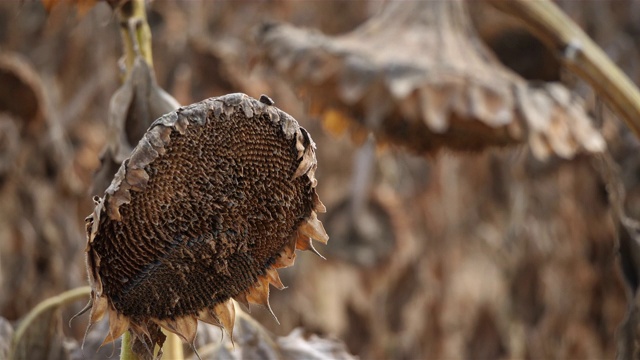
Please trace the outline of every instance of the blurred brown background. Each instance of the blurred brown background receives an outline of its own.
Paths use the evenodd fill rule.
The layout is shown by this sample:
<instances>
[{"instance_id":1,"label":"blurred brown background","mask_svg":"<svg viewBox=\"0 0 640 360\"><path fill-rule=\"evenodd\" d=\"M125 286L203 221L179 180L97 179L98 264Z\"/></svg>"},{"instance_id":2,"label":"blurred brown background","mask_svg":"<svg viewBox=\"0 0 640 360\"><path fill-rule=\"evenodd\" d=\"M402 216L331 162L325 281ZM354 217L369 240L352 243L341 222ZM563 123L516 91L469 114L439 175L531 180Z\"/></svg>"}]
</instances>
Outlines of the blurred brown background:
<instances>
[{"instance_id":1,"label":"blurred brown background","mask_svg":"<svg viewBox=\"0 0 640 360\"><path fill-rule=\"evenodd\" d=\"M250 314L275 334L285 335L298 325L311 332L344 340L350 352L366 359L471 358L475 359L612 358L616 350L616 331L625 314L628 302L616 255L616 234L604 184L592 158L583 155L571 161L553 160L543 163L532 158L525 147L491 150L479 154L441 152L428 158L413 156L394 148L379 149L374 160L366 215L372 231L361 236L349 236L349 201L355 176L364 169L355 165L358 147L346 136L332 136L306 112L309 104L271 69L258 61L253 31L263 20L283 21L333 34L348 32L381 9L382 1L299 1L295 0L153 2L148 5L157 82L183 105L230 92L244 92L256 98L265 93L309 130L318 146L318 191L329 212L320 216L330 237L329 246L317 247L327 258L326 262L309 253L298 254L297 265L281 272L287 290L272 291L271 304L282 325L277 325L266 310L257 308ZM100 2L83 17L69 4L61 3L48 15L39 1L0 1L0 316L15 322L41 300L87 282L84 266L84 217L90 213L92 173L100 166L98 157L105 142L106 120L110 97L120 84L120 37L111 8ZM527 79L541 81L563 80L593 104L593 96L583 83L563 72L551 55L525 28L479 1L469 4L476 28L502 61ZM592 36L637 84L640 79L640 1L562 1L558 4ZM612 114L605 112L601 126L614 156L623 166L622 176L630 196L627 205L630 215L640 219L638 143ZM83 317L66 335L81 339L86 321ZM84 304L77 304L63 312L66 319Z\"/></svg>"}]
</instances>

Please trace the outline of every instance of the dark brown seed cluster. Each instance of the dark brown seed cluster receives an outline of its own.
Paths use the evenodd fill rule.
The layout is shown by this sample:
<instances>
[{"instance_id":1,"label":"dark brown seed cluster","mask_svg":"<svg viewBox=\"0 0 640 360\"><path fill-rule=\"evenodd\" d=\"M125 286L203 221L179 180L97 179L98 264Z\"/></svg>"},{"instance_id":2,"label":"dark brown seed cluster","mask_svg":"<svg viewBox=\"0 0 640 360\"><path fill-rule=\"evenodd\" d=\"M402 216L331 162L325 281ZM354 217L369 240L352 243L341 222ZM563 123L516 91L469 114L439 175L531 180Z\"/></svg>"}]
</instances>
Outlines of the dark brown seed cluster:
<instances>
[{"instance_id":1,"label":"dark brown seed cluster","mask_svg":"<svg viewBox=\"0 0 640 360\"><path fill-rule=\"evenodd\" d=\"M272 106L257 101L243 94L233 94L222 97L209 99L166 115L155 122L128 159L123 164L103 198L98 200L95 211L88 219L88 270L94 290L91 321L96 322L107 310L110 314L111 330L107 340L113 340L129 328L141 336L147 334L146 324L150 321L177 333L190 343L195 335L196 319L232 328L233 313L231 299L268 305L268 283L282 287L275 268L292 265L295 249L312 249L310 237L325 242L327 237L315 213L324 209L315 192L315 146L308 134L293 118Z\"/></svg>"}]
</instances>

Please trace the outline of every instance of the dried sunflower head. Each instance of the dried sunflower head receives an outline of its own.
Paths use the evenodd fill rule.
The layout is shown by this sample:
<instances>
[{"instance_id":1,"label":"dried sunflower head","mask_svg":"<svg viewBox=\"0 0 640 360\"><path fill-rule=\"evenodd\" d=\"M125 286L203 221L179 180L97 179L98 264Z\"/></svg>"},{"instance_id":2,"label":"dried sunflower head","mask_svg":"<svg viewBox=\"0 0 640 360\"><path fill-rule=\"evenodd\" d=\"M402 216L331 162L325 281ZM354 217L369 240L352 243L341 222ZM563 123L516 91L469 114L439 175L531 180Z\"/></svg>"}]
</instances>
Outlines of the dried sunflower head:
<instances>
[{"instance_id":1,"label":"dried sunflower head","mask_svg":"<svg viewBox=\"0 0 640 360\"><path fill-rule=\"evenodd\" d=\"M92 289L91 325L109 313L110 329L104 343L115 340L127 330L148 349L163 342L160 327L175 333L192 345L195 337L198 319L225 328L231 334L234 320L233 300L269 306L269 284L284 288L275 269L293 265L296 249L313 250L311 238L326 243L328 238L316 214L325 210L316 193L316 168L315 145L309 135L292 117L276 108L266 96L259 101L242 94L231 94L183 107L156 120L119 170L104 196L96 200L95 210L87 219L87 266Z\"/></svg>"},{"instance_id":2,"label":"dried sunflower head","mask_svg":"<svg viewBox=\"0 0 640 360\"><path fill-rule=\"evenodd\" d=\"M349 129L356 140L361 139L371 130L380 141L398 145L418 154L431 154L443 148L464 151L477 151L494 146L507 146L528 142L534 156L543 160L554 155L570 159L579 152L598 153L604 151L605 143L600 133L592 125L581 100L574 97L568 89L559 84L530 84L500 64L478 38L467 15L465 1L390 1L381 12L351 32L338 36L326 36L316 31L297 28L284 24L268 24L258 29L257 38L265 62L288 79L311 100L310 111L322 118L327 129L339 133Z\"/></svg>"}]
</instances>

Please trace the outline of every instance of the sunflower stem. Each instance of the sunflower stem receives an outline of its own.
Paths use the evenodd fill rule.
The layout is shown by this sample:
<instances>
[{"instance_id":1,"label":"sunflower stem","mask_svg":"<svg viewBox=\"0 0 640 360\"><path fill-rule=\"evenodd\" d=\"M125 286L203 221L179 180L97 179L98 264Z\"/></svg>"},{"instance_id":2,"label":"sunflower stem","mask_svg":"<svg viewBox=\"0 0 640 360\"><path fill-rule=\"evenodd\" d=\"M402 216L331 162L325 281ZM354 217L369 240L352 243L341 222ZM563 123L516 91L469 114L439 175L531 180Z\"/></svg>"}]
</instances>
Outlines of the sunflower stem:
<instances>
[{"instance_id":1,"label":"sunflower stem","mask_svg":"<svg viewBox=\"0 0 640 360\"><path fill-rule=\"evenodd\" d=\"M119 21L121 38L122 38L125 57L126 75L127 77L133 67L136 57L141 56L147 63L152 70L153 66L151 39L152 37L149 25L148 25L144 0L131 0L116 9L116 14Z\"/></svg>"},{"instance_id":2,"label":"sunflower stem","mask_svg":"<svg viewBox=\"0 0 640 360\"><path fill-rule=\"evenodd\" d=\"M125 80L129 76L136 58L139 56L145 60L151 69L153 69L153 64L151 44L151 32L147 21L145 4L145 0L131 0L114 9L119 22L121 38L123 42L124 60L126 68ZM126 330L121 339L121 347L120 360L137 360L138 358L132 349L132 340L130 332Z\"/></svg>"},{"instance_id":3,"label":"sunflower stem","mask_svg":"<svg viewBox=\"0 0 640 360\"><path fill-rule=\"evenodd\" d=\"M535 34L551 49L557 50L558 56L564 66L591 85L595 90L626 124L630 128L637 138L640 138L640 92L634 84L592 39L555 4L549 0L539 1L517 0L510 1L496 0L490 0L494 6L504 12L516 17L530 27Z\"/></svg>"},{"instance_id":4,"label":"sunflower stem","mask_svg":"<svg viewBox=\"0 0 640 360\"><path fill-rule=\"evenodd\" d=\"M138 359L137 355L133 352L132 347L132 339L130 331L126 331L122 336L121 341L121 345L120 360L138 360Z\"/></svg>"},{"instance_id":5,"label":"sunflower stem","mask_svg":"<svg viewBox=\"0 0 640 360\"><path fill-rule=\"evenodd\" d=\"M91 292L91 288L88 286L84 286L78 288L72 289L55 296L49 298L43 301L30 311L20 323L16 330L12 340L11 354L15 355L18 345L29 328L35 321L40 316L46 312L64 305L89 296ZM8 357L13 359L13 356Z\"/></svg>"}]
</instances>

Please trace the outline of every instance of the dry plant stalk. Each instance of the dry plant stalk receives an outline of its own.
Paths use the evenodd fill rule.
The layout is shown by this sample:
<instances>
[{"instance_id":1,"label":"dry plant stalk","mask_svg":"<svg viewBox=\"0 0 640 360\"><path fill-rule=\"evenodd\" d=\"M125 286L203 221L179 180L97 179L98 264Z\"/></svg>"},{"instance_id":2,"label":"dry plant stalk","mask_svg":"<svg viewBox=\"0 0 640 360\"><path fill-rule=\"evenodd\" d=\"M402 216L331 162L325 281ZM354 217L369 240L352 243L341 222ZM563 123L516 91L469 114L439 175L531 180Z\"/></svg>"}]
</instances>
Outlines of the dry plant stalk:
<instances>
[{"instance_id":1,"label":"dry plant stalk","mask_svg":"<svg viewBox=\"0 0 640 360\"><path fill-rule=\"evenodd\" d=\"M259 304L269 308L269 284L283 288L276 269L293 265L296 249L314 251L311 238L326 243L328 238L316 214L326 211L317 194L315 145L307 132L292 117L276 108L268 97L264 96L258 101L243 94L231 94L183 107L156 120L119 170L104 196L96 200L95 210L87 219L87 265L92 290L91 325L109 314L110 331L103 343L110 343L129 329L134 339L134 351L148 355L157 343L160 347L164 340L160 327L175 333L193 347L198 319L225 328L231 335L235 318L232 298L244 304Z\"/></svg>"}]
</instances>

